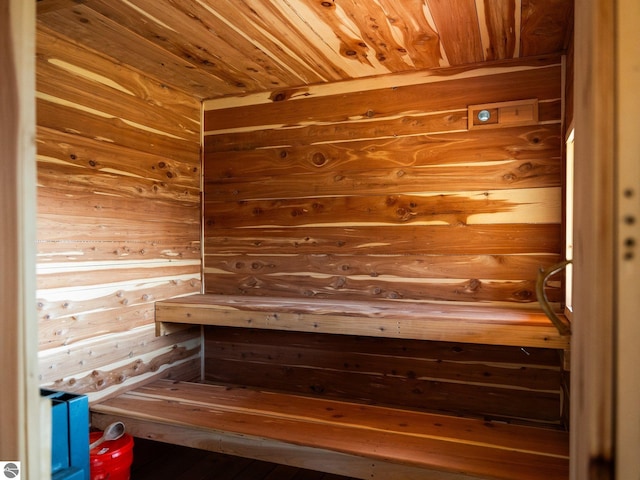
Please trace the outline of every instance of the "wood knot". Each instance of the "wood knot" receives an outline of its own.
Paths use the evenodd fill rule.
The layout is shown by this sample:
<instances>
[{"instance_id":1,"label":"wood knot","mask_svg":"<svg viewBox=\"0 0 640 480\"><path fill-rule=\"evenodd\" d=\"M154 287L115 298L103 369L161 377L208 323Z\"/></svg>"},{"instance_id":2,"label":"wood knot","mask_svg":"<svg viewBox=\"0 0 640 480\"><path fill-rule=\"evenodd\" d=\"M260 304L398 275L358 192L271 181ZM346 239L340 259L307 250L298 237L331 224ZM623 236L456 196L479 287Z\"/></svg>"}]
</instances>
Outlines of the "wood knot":
<instances>
[{"instance_id":1,"label":"wood knot","mask_svg":"<svg viewBox=\"0 0 640 480\"><path fill-rule=\"evenodd\" d=\"M327 161L327 160L324 154L320 152L317 152L313 154L312 159L312 163L316 166L320 166L324 165Z\"/></svg>"}]
</instances>

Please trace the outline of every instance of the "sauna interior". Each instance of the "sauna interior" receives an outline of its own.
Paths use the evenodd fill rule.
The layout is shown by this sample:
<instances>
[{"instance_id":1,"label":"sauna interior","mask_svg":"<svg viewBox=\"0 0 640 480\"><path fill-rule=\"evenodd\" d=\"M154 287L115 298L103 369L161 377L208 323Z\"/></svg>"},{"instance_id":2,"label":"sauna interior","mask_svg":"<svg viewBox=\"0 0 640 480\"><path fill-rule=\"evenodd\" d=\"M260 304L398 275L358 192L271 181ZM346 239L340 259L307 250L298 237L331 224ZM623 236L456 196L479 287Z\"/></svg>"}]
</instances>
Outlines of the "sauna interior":
<instances>
[{"instance_id":1,"label":"sauna interior","mask_svg":"<svg viewBox=\"0 0 640 480\"><path fill-rule=\"evenodd\" d=\"M464 322L440 324L437 318L416 318L396 329L379 328L374 315L347 316L349 311L382 305L401 311L431 307L438 311L501 312L505 316L540 312L536 287L537 273L565 259L565 147L572 121L573 2L565 0L365 0L170 0L37 0L37 294L40 384L47 388L87 394L93 406L160 379L192 381L404 409L556 431L569 430L569 337L560 335L552 324L537 338L527 325L481 330ZM278 299L311 309L331 307L331 327L313 317L304 327L285 327L235 325L233 321L156 326L156 303L196 295L250 305L255 301L277 302L270 312L278 319ZM562 273L544 285L553 309L564 312L565 286Z\"/></svg>"}]
</instances>

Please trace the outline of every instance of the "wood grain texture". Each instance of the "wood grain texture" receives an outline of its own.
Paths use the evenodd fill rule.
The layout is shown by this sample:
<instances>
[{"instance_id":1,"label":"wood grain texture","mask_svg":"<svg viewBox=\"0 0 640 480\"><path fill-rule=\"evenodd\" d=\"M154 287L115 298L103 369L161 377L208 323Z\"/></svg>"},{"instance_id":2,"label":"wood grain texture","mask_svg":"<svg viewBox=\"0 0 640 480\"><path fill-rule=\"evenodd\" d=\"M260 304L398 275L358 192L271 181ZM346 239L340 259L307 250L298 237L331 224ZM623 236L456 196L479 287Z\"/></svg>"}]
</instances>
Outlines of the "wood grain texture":
<instances>
[{"instance_id":1,"label":"wood grain texture","mask_svg":"<svg viewBox=\"0 0 640 480\"><path fill-rule=\"evenodd\" d=\"M38 152L38 184L37 301L42 383L54 388L89 394L92 401L161 376L192 378L199 373L199 340L197 332L180 333L173 349L171 340L153 341L153 301L200 291L199 103L196 99L125 65L114 65L113 60L39 23L37 42ZM130 348L118 347L119 340L124 346L137 342L143 347Z\"/></svg>"},{"instance_id":2,"label":"wood grain texture","mask_svg":"<svg viewBox=\"0 0 640 480\"><path fill-rule=\"evenodd\" d=\"M273 441L227 432L197 430L189 427L159 423L153 423L127 416L126 421L128 431L138 437L236 456L283 464L313 470L312 480L326 479L335 480L334 474L343 479L343 475L367 479L374 475L379 475L383 478L402 478L410 480L481 480L478 476L430 470L414 467L384 462L375 462L370 459L351 456L329 450ZM122 421L125 417L119 412L114 414L93 412L91 416L93 424L102 429L115 421ZM323 476L322 470L331 472Z\"/></svg>"},{"instance_id":3,"label":"wood grain texture","mask_svg":"<svg viewBox=\"0 0 640 480\"><path fill-rule=\"evenodd\" d=\"M429 275L428 266L438 257L453 264L460 255L555 255L559 253L561 210L561 68L554 62L537 66L514 64L511 71L486 69L486 75L445 78L383 90L375 88L336 94L328 89L305 98L277 98L271 103L242 104L235 108L206 103L204 117L204 229L205 291L216 294L350 298L379 298L474 302L534 302L533 285L538 268L534 267L519 278L494 273L489 280L470 268L467 275ZM525 97L535 90L543 108L538 125L467 131L465 108L472 100L507 101ZM397 255L392 273L384 274L370 267L368 274L329 271L310 259L325 255L348 256L361 265L376 265L380 256ZM218 269L207 264L208 259L250 255L256 260L283 256L271 270ZM422 254L425 269L420 275L409 265ZM562 299L561 286L552 286L549 293L554 302Z\"/></svg>"},{"instance_id":4,"label":"wood grain texture","mask_svg":"<svg viewBox=\"0 0 640 480\"><path fill-rule=\"evenodd\" d=\"M64 32L72 42L88 46L128 68L137 69L144 64L144 71L170 88L195 95L202 99L251 94L277 88L284 92L344 80L370 78L397 72L417 72L449 67L464 67L481 62L523 58L532 55L550 55L562 53L572 11L571 5L554 0L486 2L459 0L453 2L412 0L400 2L381 0L329 2L290 0L283 4L275 0L254 0L247 2L200 0L178 0L162 4L148 0L119 1L89 0L81 2L46 0L38 3L38 20L53 31Z\"/></svg>"},{"instance_id":5,"label":"wood grain texture","mask_svg":"<svg viewBox=\"0 0 640 480\"><path fill-rule=\"evenodd\" d=\"M487 424L481 422L391 409L247 390L193 384L162 382L93 406L94 412L146 423L139 431L150 436L165 432L152 426L159 423L172 427L183 427L181 436L178 429L173 429L174 439L180 443L190 428L201 434L210 431L212 440L220 440L228 435L243 435L249 439L262 439L266 448L272 444L277 449L283 442L294 447L284 461L302 461L306 447L345 454L352 458L369 458L376 464L394 463L401 471L403 465L425 469L421 477L415 470L414 475L402 478L432 478L430 470L482 476L492 478L512 478L515 472L519 478L565 478L567 463L567 434L514 426ZM357 460L351 466L357 468L357 478L369 478L372 469L360 470ZM197 408L200 413L197 427L189 420L191 408ZM182 408L167 409L167 405L177 402ZM212 444L201 437L200 445ZM295 445L302 447L296 455ZM348 475L355 474L346 468ZM328 467L316 466L321 470Z\"/></svg>"},{"instance_id":6,"label":"wood grain texture","mask_svg":"<svg viewBox=\"0 0 640 480\"><path fill-rule=\"evenodd\" d=\"M35 220L36 216L35 167L35 118L34 85L35 69L33 52L35 3L10 0L0 5L0 135L0 161L3 166L0 179L0 235L3 244L0 253L0 310L2 333L0 340L0 382L5 386L0 413L0 457L5 461L21 461L22 472L27 471L34 478L50 478L51 459L42 453L50 447L47 423L50 418L49 405L38 396L37 367L37 323L34 314L33 296L35 292Z\"/></svg>"},{"instance_id":7,"label":"wood grain texture","mask_svg":"<svg viewBox=\"0 0 640 480\"><path fill-rule=\"evenodd\" d=\"M522 345L564 349L569 347L569 338L561 336L543 313L535 309L519 307L502 308L493 306L481 307L477 304L455 305L444 303L422 303L384 300L356 300L316 298L312 300L281 295L272 297L204 294L156 302L155 314L157 322L210 325L351 335L445 341L517 346Z\"/></svg>"},{"instance_id":8,"label":"wood grain texture","mask_svg":"<svg viewBox=\"0 0 640 480\"><path fill-rule=\"evenodd\" d=\"M264 126L301 126L314 122L343 122L350 119L381 118L400 115L404 113L436 112L464 108L468 105L534 98L541 100L560 98L560 69L558 64L536 68L522 69L515 68L510 72L503 73L500 69L490 70L483 76L425 83L378 90L371 90L338 95L312 96L296 102L293 108L288 100L272 102L269 107L259 104L205 112L204 131L213 133L233 128L259 126L264 130Z\"/></svg>"},{"instance_id":9,"label":"wood grain texture","mask_svg":"<svg viewBox=\"0 0 640 480\"><path fill-rule=\"evenodd\" d=\"M267 330L215 327L206 327L205 332L205 380L213 383L251 386L312 396L416 409L434 412L438 411L477 417L498 418L511 422L531 422L542 425L558 425L560 421L560 373L558 352L546 349L495 346L397 339L287 332Z\"/></svg>"}]
</instances>

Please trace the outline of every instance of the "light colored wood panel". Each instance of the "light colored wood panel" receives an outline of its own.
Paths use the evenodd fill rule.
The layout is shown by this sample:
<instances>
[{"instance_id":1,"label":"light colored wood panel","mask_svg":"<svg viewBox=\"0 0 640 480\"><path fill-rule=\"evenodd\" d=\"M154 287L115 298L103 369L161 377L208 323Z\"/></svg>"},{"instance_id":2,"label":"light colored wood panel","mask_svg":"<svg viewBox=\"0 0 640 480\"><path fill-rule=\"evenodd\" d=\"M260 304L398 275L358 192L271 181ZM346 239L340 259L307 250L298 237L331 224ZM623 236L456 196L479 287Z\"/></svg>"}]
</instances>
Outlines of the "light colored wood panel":
<instances>
[{"instance_id":1,"label":"light colored wood panel","mask_svg":"<svg viewBox=\"0 0 640 480\"><path fill-rule=\"evenodd\" d=\"M237 181L207 181L205 185L206 202L204 208L208 216L213 216L218 209L217 204L232 200L239 210L249 208L253 201L264 200L274 200L270 206L264 205L252 213L256 219L263 213L273 208L286 208L286 202L275 204L278 200L307 198L311 202L316 197L315 209L329 207L332 202L358 202L354 200L334 199L327 198L349 196L354 194L371 197L382 196L399 199L404 196L426 196L433 194L451 195L466 196L470 200L470 210L460 212L460 218L473 214L474 209L471 203L482 194L488 201L484 208L490 208L491 200L509 200L510 196L516 203L527 196L527 192L534 194L529 198L536 203L543 203L551 198L547 193L560 186L561 176L561 165L558 159L538 159L474 162L456 166L407 167L392 165L386 168L364 170L367 165L363 163L361 171L348 172L325 169L305 175L270 175ZM300 215L312 211L300 201ZM433 214L450 213L454 210L432 210ZM360 200L371 203L371 208L378 201L374 198ZM430 200L420 201L415 198L412 204L424 204ZM450 195L441 205L454 200ZM556 199L549 206L555 211ZM395 206L396 200L388 200Z\"/></svg>"},{"instance_id":2,"label":"light colored wood panel","mask_svg":"<svg viewBox=\"0 0 640 480\"><path fill-rule=\"evenodd\" d=\"M558 255L385 255L370 256L354 254L340 255L328 254L306 255L216 255L210 254L204 256L204 274L258 275L291 274L306 271L312 271L322 275L352 275L376 277L383 276L401 276L405 278L469 278L474 277L486 279L519 280L523 279L535 280L539 268L547 268L561 261Z\"/></svg>"},{"instance_id":3,"label":"light colored wood panel","mask_svg":"<svg viewBox=\"0 0 640 480\"><path fill-rule=\"evenodd\" d=\"M154 342L153 347L134 356L125 355L112 361L106 361L99 367L85 369L73 374L58 370L54 379L44 384L47 388L74 393L83 393L88 395L90 402L97 401L111 395L116 391L127 390L159 378L175 377L174 369L182 374L186 371L197 372L193 365L199 364L200 340L198 334L192 335L181 338L178 343L177 338L162 342ZM146 329L145 336L149 343L153 337L152 329ZM93 354L98 354L97 349Z\"/></svg>"},{"instance_id":4,"label":"light colored wood panel","mask_svg":"<svg viewBox=\"0 0 640 480\"><path fill-rule=\"evenodd\" d=\"M35 121L34 86L35 68L34 63L35 3L18 0L11 0L2 3L0 18L0 134L0 157L2 165L2 175L0 179L0 235L2 242L0 253L0 310L2 334L0 340L0 381L3 386L2 407L0 411L0 458L4 461L19 461L31 480L50 477L50 464L46 453L50 444L47 440L47 404L40 399L37 386L37 325L33 300L35 289L35 252L34 248L36 207L35 200Z\"/></svg>"},{"instance_id":5,"label":"light colored wood panel","mask_svg":"<svg viewBox=\"0 0 640 480\"><path fill-rule=\"evenodd\" d=\"M618 225L616 234L618 245L623 245L617 261L618 293L615 301L618 311L616 355L616 449L616 473L622 478L640 476L640 458L636 455L634 446L640 442L640 418L637 406L640 399L640 370L636 368L640 361L639 351L636 347L640 332L636 314L640 309L640 298L637 294L640 281L640 267L638 263L638 246L628 239L640 239L640 225L624 220L632 217L640 219L640 156L640 139L634 126L639 122L640 98L636 86L640 80L640 71L638 61L640 57L640 33L636 27L640 14L640 4L631 0L616 3L616 44L618 49L616 82L617 128L617 136L619 163L617 174Z\"/></svg>"},{"instance_id":6,"label":"light colored wood panel","mask_svg":"<svg viewBox=\"0 0 640 480\"><path fill-rule=\"evenodd\" d=\"M73 288L82 286L89 287L107 283L124 282L154 278L173 277L183 277L187 275L198 276L200 269L200 263L197 259L189 260L167 260L163 261L154 259L146 262L138 261L121 261L116 264L109 262L96 263L74 262L39 264L37 283L39 290L44 290L69 287Z\"/></svg>"},{"instance_id":7,"label":"light colored wood panel","mask_svg":"<svg viewBox=\"0 0 640 480\"><path fill-rule=\"evenodd\" d=\"M135 238L137 242L153 242L159 237L170 239L174 243L188 245L194 243L198 237L199 227L196 223L181 225L177 222L148 221L132 222L123 222L121 218L105 218L94 215L86 216L75 216L71 222L69 217L62 212L51 214L38 214L38 241L70 241L77 242L86 241L91 242L106 241L122 243L127 242L129 238Z\"/></svg>"},{"instance_id":8,"label":"light colored wood panel","mask_svg":"<svg viewBox=\"0 0 640 480\"><path fill-rule=\"evenodd\" d=\"M167 228L172 229L171 225L182 224L186 232L192 233L192 240L198 239L199 221L199 205L195 203L182 204L177 201L158 201L146 198L131 197L129 192L137 193L142 189L137 182L133 183L126 176L118 182L112 182L112 188L102 188L99 181L94 186L94 191L83 191L82 187L69 188L66 194L59 188L53 188L41 187L38 194L39 216L57 216L72 218L77 217L80 231L84 218L96 217L96 223L105 222L120 222L123 230L145 224L158 229ZM75 175L68 179L72 183L75 179ZM59 175L53 175L48 178L59 178ZM113 176L109 175L109 180L113 180ZM163 215L157 215L160 210ZM43 179L41 174L38 179Z\"/></svg>"},{"instance_id":9,"label":"light colored wood panel","mask_svg":"<svg viewBox=\"0 0 640 480\"><path fill-rule=\"evenodd\" d=\"M154 327L148 324L143 326L111 334L107 342L103 336L98 336L79 343L50 349L40 352L38 361L39 365L39 380L41 384L52 385L56 383L62 389L79 387L76 385L78 376L83 377L88 372L124 362L128 364L131 360L161 351L176 345L193 344L193 339L199 337L199 331L197 327L172 336L158 337L154 336Z\"/></svg>"},{"instance_id":10,"label":"light colored wood panel","mask_svg":"<svg viewBox=\"0 0 640 480\"><path fill-rule=\"evenodd\" d=\"M199 216L199 191L198 187L170 184L164 182L132 177L121 171L114 171L107 168L99 171L72 165L62 165L49 158L39 157L38 179L40 187L38 193L39 213L54 213L64 211L69 215L85 215L89 212L100 212L105 216L119 216L134 221L153 211L163 210L162 218L146 217L146 221L152 223L171 222L182 216L185 224L193 223ZM136 210L131 209L132 204L136 204Z\"/></svg>"},{"instance_id":11,"label":"light colored wood panel","mask_svg":"<svg viewBox=\"0 0 640 480\"><path fill-rule=\"evenodd\" d=\"M192 64L150 43L134 32L128 30L84 5L75 5L70 10L60 10L40 15L38 21L45 24L49 29L62 33L68 39L97 51L112 59L117 63L127 65L132 69L145 71L146 75L195 97L201 99L209 96L208 92L216 91L221 95L237 93L237 89L229 86L215 77L199 69L194 68Z\"/></svg>"},{"instance_id":12,"label":"light colored wood panel","mask_svg":"<svg viewBox=\"0 0 640 480\"><path fill-rule=\"evenodd\" d=\"M371 299L400 299L410 301L483 302L528 303L536 302L535 289L535 281L531 280L508 281L488 280L473 277L469 279L452 278L435 280L431 279L408 279L398 276L387 277L379 276L374 278L344 275L334 276L323 275L312 272L301 272L297 274L281 274L273 276L256 275L231 277L212 273L205 274L206 293L228 295L237 295L242 294L280 297L293 296L303 298L332 298L338 300L358 299L364 301ZM560 289L547 287L547 296L550 302L558 302L562 300L562 293Z\"/></svg>"},{"instance_id":13,"label":"light colored wood panel","mask_svg":"<svg viewBox=\"0 0 640 480\"><path fill-rule=\"evenodd\" d=\"M517 307L502 308L496 307L390 301L386 300L354 301L284 297L270 297L219 295L194 295L156 303L156 322L166 322L240 327L381 337L523 346L563 349L569 347L569 338L561 336L543 313L535 310ZM369 321L358 321L365 318Z\"/></svg>"},{"instance_id":14,"label":"light colored wood panel","mask_svg":"<svg viewBox=\"0 0 640 480\"><path fill-rule=\"evenodd\" d=\"M396 186L386 195L372 195L367 185L350 184L351 188L337 193L344 196L328 197L284 198L278 197L262 200L244 200L236 202L212 201L206 203L204 220L209 228L258 228L279 226L288 228L368 226L377 225L442 225L541 223L561 223L561 187L492 191L450 193L442 190L432 194L402 194L402 186ZM423 191L450 186L448 185L424 186ZM290 195L304 195L303 184ZM284 194L292 190L285 187L277 192ZM347 196L349 191L356 191L357 195ZM261 191L253 193L259 197ZM422 190L417 185L415 191Z\"/></svg>"},{"instance_id":15,"label":"light colored wood panel","mask_svg":"<svg viewBox=\"0 0 640 480\"><path fill-rule=\"evenodd\" d=\"M102 116L119 118L125 123L160 135L192 142L197 142L199 138L198 123L184 117L167 109L163 106L148 102L147 99L137 97L133 93L122 89L119 85L111 84L112 80L97 75L91 70L86 70L76 65L50 58L39 52L37 67L37 78L36 87L38 92L50 98L62 99L68 104L72 104L88 111L97 112Z\"/></svg>"},{"instance_id":16,"label":"light colored wood panel","mask_svg":"<svg viewBox=\"0 0 640 480\"><path fill-rule=\"evenodd\" d=\"M69 239L67 240L37 241L37 261L43 264L53 262L92 262L101 261L114 262L122 260L127 261L147 261L151 259L176 259L183 260L200 258L200 240L191 240L183 243L178 239L158 239L143 241L129 239L115 240L77 240Z\"/></svg>"},{"instance_id":17,"label":"light colored wood panel","mask_svg":"<svg viewBox=\"0 0 640 480\"><path fill-rule=\"evenodd\" d=\"M66 104L64 100L51 97L38 98L37 105L39 126L67 133L122 146L136 150L165 156L178 160L198 155L199 151L198 143L173 138L144 129L129 125L116 116L102 115L98 112L85 110L76 104Z\"/></svg>"},{"instance_id":18,"label":"light colored wood panel","mask_svg":"<svg viewBox=\"0 0 640 480\"><path fill-rule=\"evenodd\" d=\"M617 160L615 102L615 68L616 48L615 3L605 0L584 0L576 10L575 33L575 78L574 83L575 159L574 202L576 208L574 214L573 285L574 318L579 319L572 328L573 342L571 357L573 368L571 383L571 424L572 430L571 461L571 479L596 478L613 479L615 448L615 365L614 361L616 320L615 284L616 242L614 229L617 218L615 176Z\"/></svg>"},{"instance_id":19,"label":"light colored wood panel","mask_svg":"<svg viewBox=\"0 0 640 480\"><path fill-rule=\"evenodd\" d=\"M208 74L216 81L243 90L265 90L275 85L297 83L300 79L277 63L271 61L259 48L247 41L244 35L214 14L216 7L192 1L174 2L168 5L144 0L138 0L131 3L94 0L88 5L94 10L168 52ZM189 32L189 42L185 42L183 32ZM236 7L236 14L241 10ZM209 46L215 44L214 50Z\"/></svg>"},{"instance_id":20,"label":"light colored wood panel","mask_svg":"<svg viewBox=\"0 0 640 480\"><path fill-rule=\"evenodd\" d=\"M453 65L466 64L478 62L485 60L478 21L475 0L467 0L452 2L444 0L427 0L427 4L441 40L447 63Z\"/></svg>"},{"instance_id":21,"label":"light colored wood panel","mask_svg":"<svg viewBox=\"0 0 640 480\"><path fill-rule=\"evenodd\" d=\"M101 337L108 342L106 335L153 323L153 304L154 300L200 292L200 276L187 274L181 277L174 276L145 279L129 282L114 282L90 287L82 286L71 288L63 288L38 291L37 308L38 306L40 350L69 345L95 337Z\"/></svg>"},{"instance_id":22,"label":"light colored wood panel","mask_svg":"<svg viewBox=\"0 0 640 480\"><path fill-rule=\"evenodd\" d=\"M200 101L194 97L170 86L138 69L136 65L130 66L115 62L100 51L89 48L85 44L73 42L66 37L64 31L56 32L40 21L37 26L37 56L40 66L47 64L72 71L91 80L143 100L148 108L164 108L167 115L174 119L183 129L199 131L200 117ZM38 2L38 7L44 2ZM73 6L73 0L69 2Z\"/></svg>"},{"instance_id":23,"label":"light colored wood panel","mask_svg":"<svg viewBox=\"0 0 640 480\"><path fill-rule=\"evenodd\" d=\"M477 77L359 92L349 95L329 95L321 97L309 97L294 102L289 100L273 102L268 105L253 105L205 111L204 120L204 131L211 131L258 125L264 127L304 125L320 122L340 122L350 119L383 117L410 113L461 109L468 105L533 98L540 100L557 99L561 97L560 86L560 66L548 66L539 68Z\"/></svg>"},{"instance_id":24,"label":"light colored wood panel","mask_svg":"<svg viewBox=\"0 0 640 480\"><path fill-rule=\"evenodd\" d=\"M207 182L243 180L251 181L256 178L265 177L265 171L274 176L312 174L327 170L338 171L342 174L354 172L368 172L382 168L412 168L467 164L480 165L484 162L494 162L510 160L555 159L560 160L561 137L560 124L531 127L519 127L480 132L476 131L393 137L395 130L387 128L387 122L383 122L385 129L374 132L376 137L360 140L352 140L348 142L315 144L300 137L298 146L250 150L214 152L215 139L225 135L205 136L205 173ZM236 144L236 148L254 146L248 138ZM263 130L252 134L260 137Z\"/></svg>"},{"instance_id":25,"label":"light colored wood panel","mask_svg":"<svg viewBox=\"0 0 640 480\"><path fill-rule=\"evenodd\" d=\"M103 178L109 175L116 180L136 180L142 185L147 184L155 199L169 197L184 201L197 202L199 195L194 194L194 190L199 190L199 176L200 168L198 155L184 155L179 158L169 158L161 154L157 155L139 150L125 148L102 141L62 132L44 127L39 127L37 134L38 159L40 163L39 174L42 178L50 170L54 176L58 170L62 172L59 176L65 178L73 172L84 173L84 176L76 175L73 183L78 183L86 191L92 183L103 174ZM44 186L51 186L51 182L42 181Z\"/></svg>"},{"instance_id":26,"label":"light colored wood panel","mask_svg":"<svg viewBox=\"0 0 640 480\"><path fill-rule=\"evenodd\" d=\"M519 53L520 21L520 0L500 1L493 1L481 0L476 2L479 23L479 27L482 40L483 53L485 60L507 59L516 57Z\"/></svg>"},{"instance_id":27,"label":"light colored wood panel","mask_svg":"<svg viewBox=\"0 0 640 480\"><path fill-rule=\"evenodd\" d=\"M205 225L205 253L289 254L337 254L357 252L364 254L395 254L399 252L406 254L485 254L552 253L557 255L560 251L560 225L522 225L516 225L420 226L353 228L323 228L309 227L300 232L295 229L266 228L258 231L210 229Z\"/></svg>"}]
</instances>

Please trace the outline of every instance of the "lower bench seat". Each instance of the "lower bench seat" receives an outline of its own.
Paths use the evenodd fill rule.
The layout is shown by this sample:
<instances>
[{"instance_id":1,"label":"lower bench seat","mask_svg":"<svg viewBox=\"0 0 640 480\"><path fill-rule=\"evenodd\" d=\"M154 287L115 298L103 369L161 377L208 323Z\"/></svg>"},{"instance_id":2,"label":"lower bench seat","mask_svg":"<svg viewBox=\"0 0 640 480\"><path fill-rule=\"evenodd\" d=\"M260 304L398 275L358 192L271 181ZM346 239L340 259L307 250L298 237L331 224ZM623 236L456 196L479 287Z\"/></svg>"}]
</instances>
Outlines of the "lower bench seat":
<instances>
[{"instance_id":1,"label":"lower bench seat","mask_svg":"<svg viewBox=\"0 0 640 480\"><path fill-rule=\"evenodd\" d=\"M138 437L364 479L425 479L448 480L476 479L559 480L568 478L569 466L568 433L563 431L497 423L384 407L217 385L160 380L91 406L92 425L101 429L116 420L125 422L128 432Z\"/></svg>"}]
</instances>

